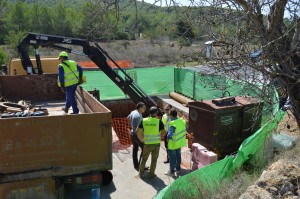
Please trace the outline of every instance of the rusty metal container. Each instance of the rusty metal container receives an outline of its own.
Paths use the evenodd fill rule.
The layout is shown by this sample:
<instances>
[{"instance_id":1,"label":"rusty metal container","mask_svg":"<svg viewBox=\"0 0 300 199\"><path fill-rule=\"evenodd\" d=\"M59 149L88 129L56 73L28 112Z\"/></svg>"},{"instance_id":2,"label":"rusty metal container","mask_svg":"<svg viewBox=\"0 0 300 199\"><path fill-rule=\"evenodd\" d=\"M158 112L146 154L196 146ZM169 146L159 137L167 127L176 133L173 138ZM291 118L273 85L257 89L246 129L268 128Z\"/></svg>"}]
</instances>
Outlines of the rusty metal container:
<instances>
[{"instance_id":1,"label":"rusty metal container","mask_svg":"<svg viewBox=\"0 0 300 199\"><path fill-rule=\"evenodd\" d=\"M201 102L189 102L189 121L188 132L193 133L194 139L193 143L199 143L210 150L215 152L219 158L221 158L237 150L241 142L240 128L239 121L240 114L239 112L242 107L243 106L235 102L228 103L224 105L219 106L215 104L212 100L205 100Z\"/></svg>"},{"instance_id":2,"label":"rusty metal container","mask_svg":"<svg viewBox=\"0 0 300 199\"><path fill-rule=\"evenodd\" d=\"M49 177L74 175L95 172L107 171L112 169L112 116L111 111L104 106L83 89L78 86L76 94L79 109L81 114L75 115L52 115L35 117L13 118L0 119L0 172L2 175L0 183ZM26 100L40 101L47 104L46 99L60 99L63 103L65 96L58 92L56 81L57 75L29 75L27 76L22 76L0 77L0 86L2 93L6 99L15 100L19 100L27 96ZM15 89L10 89L16 87L16 82L20 85L26 85Z\"/></svg>"},{"instance_id":3,"label":"rusty metal container","mask_svg":"<svg viewBox=\"0 0 300 199\"><path fill-rule=\"evenodd\" d=\"M16 199L14 198L23 199L33 198L46 199L56 199L56 190L58 189L56 186L55 180L51 178L42 178L44 179L40 179L21 181L13 182L9 183L5 183L1 184L0 189L0 198L3 199Z\"/></svg>"},{"instance_id":4,"label":"rusty metal container","mask_svg":"<svg viewBox=\"0 0 300 199\"><path fill-rule=\"evenodd\" d=\"M243 106L241 110L240 108L241 113L242 123L241 122L242 130L242 138L243 140L247 138L257 131L261 126L262 118L262 111L264 103L260 100L260 99L249 96L238 96L240 97L235 97L236 102Z\"/></svg>"}]
</instances>

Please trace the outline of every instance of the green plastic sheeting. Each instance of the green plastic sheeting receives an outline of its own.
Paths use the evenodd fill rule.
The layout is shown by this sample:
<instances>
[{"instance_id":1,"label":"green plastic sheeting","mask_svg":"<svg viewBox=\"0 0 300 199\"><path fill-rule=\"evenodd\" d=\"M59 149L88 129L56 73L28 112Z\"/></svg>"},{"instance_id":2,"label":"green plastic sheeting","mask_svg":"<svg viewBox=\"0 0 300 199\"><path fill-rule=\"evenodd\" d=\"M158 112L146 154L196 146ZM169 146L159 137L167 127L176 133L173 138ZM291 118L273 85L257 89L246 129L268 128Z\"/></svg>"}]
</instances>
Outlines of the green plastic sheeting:
<instances>
[{"instance_id":1,"label":"green plastic sheeting","mask_svg":"<svg viewBox=\"0 0 300 199\"><path fill-rule=\"evenodd\" d=\"M262 125L260 129L242 143L236 156L229 156L219 161L195 171L189 174L176 179L173 183L162 190L155 196L155 199L198 198L206 198L206 194L205 190L212 192L218 189L218 185L225 179L230 179L236 170L246 161L255 155L264 143L267 136L276 128L278 123L284 117L284 112L279 111L278 98L276 91L272 85L265 86L260 84L255 85L231 79L227 77L213 74L202 74L192 70L181 68L176 68L172 66L167 67L145 68L130 69L125 71L143 90L148 95L166 94L172 91L175 91L196 100L202 100L213 99L228 96L235 96L248 95L261 98L264 102ZM85 71L84 74L87 78L87 83L82 86L88 91L96 89L100 90L100 100L106 100L128 98L102 71ZM120 76L124 78L124 74L121 71L117 71Z\"/></svg>"},{"instance_id":2,"label":"green plastic sheeting","mask_svg":"<svg viewBox=\"0 0 300 199\"><path fill-rule=\"evenodd\" d=\"M143 68L129 69L125 71L137 84L147 95L151 95L164 94L168 93L174 90L174 66L167 66L163 67ZM107 77L102 71L84 71L84 75L85 75L87 79L87 83L82 85L85 90L90 91L96 89L100 91L100 99L103 100L122 99L127 97L118 86L114 84L114 82ZM121 77L125 79L125 75L121 71L115 70Z\"/></svg>"},{"instance_id":3,"label":"green plastic sheeting","mask_svg":"<svg viewBox=\"0 0 300 199\"><path fill-rule=\"evenodd\" d=\"M279 111L277 94L273 86L262 87L261 85L253 85L230 79L222 76L202 74L186 69L175 69L175 91L179 92L196 100L202 100L218 98L225 96L239 96L244 95L259 96L264 101L263 120L263 126L251 136L244 141L241 145L236 156L229 156L219 161L188 174L177 179L170 185L161 191L154 197L155 199L198 198L204 198L208 197L207 192L212 193L217 190L221 182L225 179L229 179L240 166L256 154L265 141L266 137L277 127L278 122L282 120L285 112Z\"/></svg>"}]
</instances>

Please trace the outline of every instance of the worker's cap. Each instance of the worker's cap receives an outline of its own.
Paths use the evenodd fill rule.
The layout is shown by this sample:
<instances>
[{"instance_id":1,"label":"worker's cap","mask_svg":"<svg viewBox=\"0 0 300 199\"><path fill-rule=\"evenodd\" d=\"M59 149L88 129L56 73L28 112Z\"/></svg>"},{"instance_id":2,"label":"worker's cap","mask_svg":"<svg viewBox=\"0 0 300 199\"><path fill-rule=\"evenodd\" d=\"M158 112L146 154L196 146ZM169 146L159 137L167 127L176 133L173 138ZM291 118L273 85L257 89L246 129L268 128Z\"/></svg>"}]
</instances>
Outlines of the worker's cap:
<instances>
[{"instance_id":1,"label":"worker's cap","mask_svg":"<svg viewBox=\"0 0 300 199\"><path fill-rule=\"evenodd\" d=\"M66 51L62 51L62 53L61 51L58 57L58 58L63 57L68 57L68 53Z\"/></svg>"}]
</instances>

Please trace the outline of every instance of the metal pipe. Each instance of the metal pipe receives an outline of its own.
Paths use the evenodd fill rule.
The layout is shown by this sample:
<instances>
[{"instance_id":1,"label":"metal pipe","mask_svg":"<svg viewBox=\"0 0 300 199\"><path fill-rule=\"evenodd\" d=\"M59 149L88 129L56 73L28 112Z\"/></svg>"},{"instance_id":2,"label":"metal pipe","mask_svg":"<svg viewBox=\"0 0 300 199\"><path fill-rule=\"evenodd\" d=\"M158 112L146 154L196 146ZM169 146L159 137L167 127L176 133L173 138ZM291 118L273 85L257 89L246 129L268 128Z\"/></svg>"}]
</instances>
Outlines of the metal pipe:
<instances>
[{"instance_id":1,"label":"metal pipe","mask_svg":"<svg viewBox=\"0 0 300 199\"><path fill-rule=\"evenodd\" d=\"M195 101L191 99L175 92L170 92L169 95L171 98L182 104L187 106L189 102L193 102Z\"/></svg>"}]
</instances>

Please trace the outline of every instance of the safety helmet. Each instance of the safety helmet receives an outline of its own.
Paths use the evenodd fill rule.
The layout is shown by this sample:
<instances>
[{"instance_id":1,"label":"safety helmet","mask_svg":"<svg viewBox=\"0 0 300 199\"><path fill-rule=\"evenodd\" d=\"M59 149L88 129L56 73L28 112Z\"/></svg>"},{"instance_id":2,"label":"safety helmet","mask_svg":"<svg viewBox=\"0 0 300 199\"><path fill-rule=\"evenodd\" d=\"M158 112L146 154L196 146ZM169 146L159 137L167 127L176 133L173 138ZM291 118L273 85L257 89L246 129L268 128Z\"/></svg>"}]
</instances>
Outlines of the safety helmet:
<instances>
[{"instance_id":1,"label":"safety helmet","mask_svg":"<svg viewBox=\"0 0 300 199\"><path fill-rule=\"evenodd\" d=\"M63 57L68 57L68 53L66 51L62 51L62 53L61 51L58 57L58 58Z\"/></svg>"}]
</instances>

